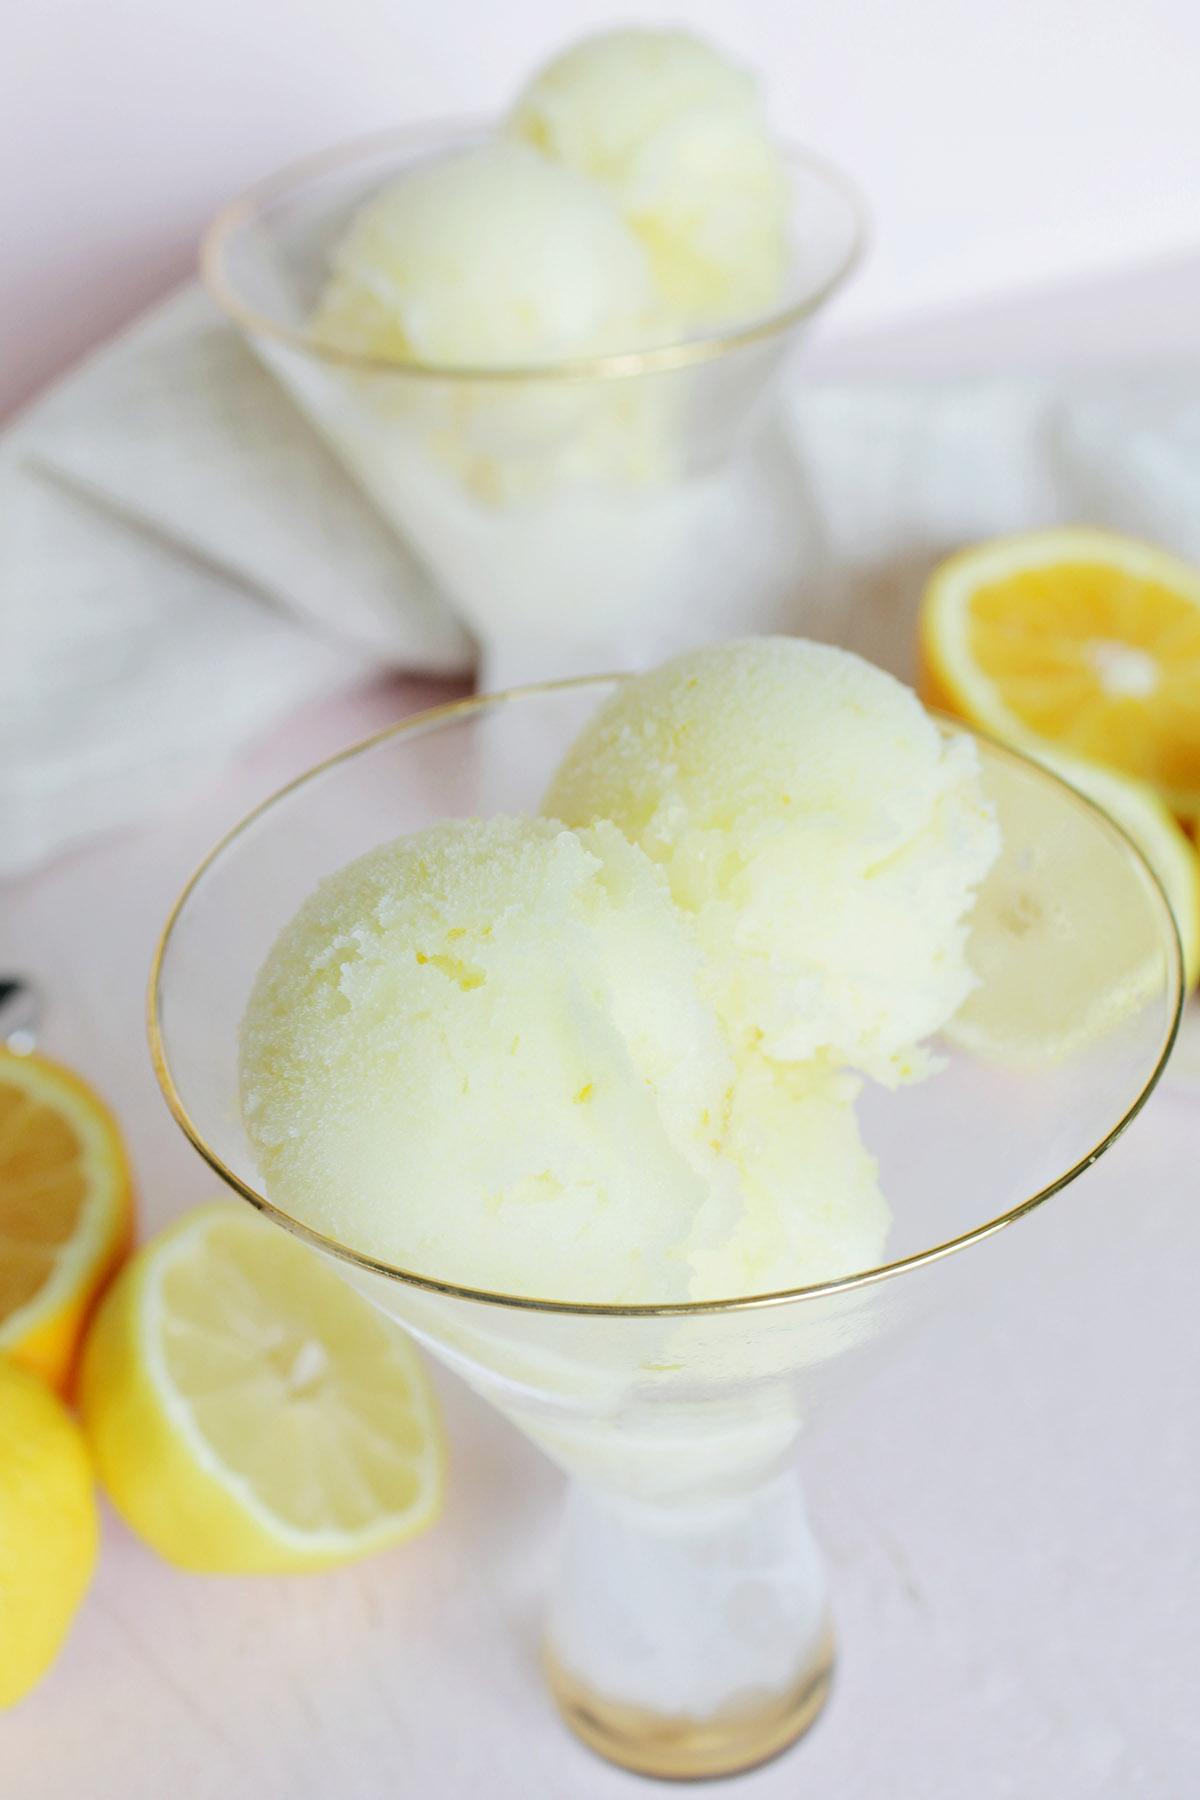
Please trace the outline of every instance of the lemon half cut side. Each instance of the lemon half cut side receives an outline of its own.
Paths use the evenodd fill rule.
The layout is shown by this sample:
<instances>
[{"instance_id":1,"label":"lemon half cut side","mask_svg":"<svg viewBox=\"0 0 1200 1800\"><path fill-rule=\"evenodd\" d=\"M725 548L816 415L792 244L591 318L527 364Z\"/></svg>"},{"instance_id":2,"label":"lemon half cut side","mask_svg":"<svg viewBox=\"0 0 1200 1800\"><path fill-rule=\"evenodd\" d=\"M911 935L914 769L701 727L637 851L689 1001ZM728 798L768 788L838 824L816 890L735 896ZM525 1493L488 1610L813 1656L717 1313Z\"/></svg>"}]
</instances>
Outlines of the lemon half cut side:
<instances>
[{"instance_id":1,"label":"lemon half cut side","mask_svg":"<svg viewBox=\"0 0 1200 1800\"><path fill-rule=\"evenodd\" d=\"M86 1345L80 1379L80 1407L103 1485L130 1526L172 1563L191 1570L245 1572L315 1569L347 1562L403 1540L430 1524L441 1506L445 1458L437 1403L417 1351L405 1333L354 1291L310 1249L238 1201L217 1201L187 1215L133 1258L107 1296Z\"/></svg>"},{"instance_id":2,"label":"lemon half cut side","mask_svg":"<svg viewBox=\"0 0 1200 1800\"><path fill-rule=\"evenodd\" d=\"M1051 529L987 542L952 556L935 570L924 594L921 617L922 697L1023 749L1041 745L1106 765L1152 784L1175 814L1194 817L1200 810L1200 570L1146 542L1094 528Z\"/></svg>"},{"instance_id":3,"label":"lemon half cut side","mask_svg":"<svg viewBox=\"0 0 1200 1800\"><path fill-rule=\"evenodd\" d=\"M0 1051L0 1351L62 1391L69 1385L80 1340L96 1298L130 1243L133 1220L132 1187L127 1159L116 1124L99 1098L72 1073L43 1057Z\"/></svg>"},{"instance_id":4,"label":"lemon half cut side","mask_svg":"<svg viewBox=\"0 0 1200 1800\"><path fill-rule=\"evenodd\" d=\"M1130 831L1106 826L1083 806L1069 807L1051 783L1037 780L1015 759L992 758L984 770L983 785L1001 826L1002 852L981 885L968 925L967 958L980 982L945 1028L946 1038L986 1060L1029 1070L1055 1068L1088 1051L1131 1020L1160 989L1169 969L1158 914L1147 898L1148 874L1127 843ZM1080 783L1085 798L1101 802Z\"/></svg>"}]
</instances>

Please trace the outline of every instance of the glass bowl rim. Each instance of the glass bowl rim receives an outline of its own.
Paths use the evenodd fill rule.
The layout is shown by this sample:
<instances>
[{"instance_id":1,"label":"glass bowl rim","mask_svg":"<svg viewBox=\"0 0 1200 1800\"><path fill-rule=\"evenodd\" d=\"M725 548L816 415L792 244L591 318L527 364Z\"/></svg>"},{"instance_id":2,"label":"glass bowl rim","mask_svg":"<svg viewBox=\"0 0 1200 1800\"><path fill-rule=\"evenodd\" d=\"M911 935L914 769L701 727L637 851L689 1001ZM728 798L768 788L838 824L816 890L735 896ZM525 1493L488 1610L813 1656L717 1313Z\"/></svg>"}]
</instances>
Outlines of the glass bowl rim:
<instances>
[{"instance_id":1,"label":"glass bowl rim","mask_svg":"<svg viewBox=\"0 0 1200 1800\"><path fill-rule=\"evenodd\" d=\"M793 1289L713 1300L649 1304L576 1302L475 1289L403 1269L338 1242L288 1214L234 1173L210 1146L188 1112L175 1084L159 1021L161 978L172 933L191 897L210 869L257 820L282 800L335 767L392 740L515 701L626 680L626 673L564 678L475 695L420 711L353 743L306 770L267 796L221 836L191 873L168 914L152 957L146 999L147 1032L154 1072L170 1112L188 1140L217 1176L259 1211L314 1248L370 1274L464 1302L570 1316L681 1317L756 1310L860 1290L932 1264L992 1236L1034 1210L1069 1185L1114 1144L1142 1110L1159 1081L1175 1043L1186 997L1181 940L1171 907L1159 879L1127 832L1090 798L1031 757L963 721L927 708L939 723L979 739L993 751L1068 792L1077 803L1098 817L1134 856L1158 897L1173 953L1174 1004L1172 1017L1157 1062L1130 1105L1100 1140L1062 1174L1014 1206L966 1232L899 1259L854 1274Z\"/></svg>"},{"instance_id":2,"label":"glass bowl rim","mask_svg":"<svg viewBox=\"0 0 1200 1800\"><path fill-rule=\"evenodd\" d=\"M227 253L238 232L268 204L316 177L383 150L471 136L493 129L497 120L487 118L431 120L357 137L295 161L244 190L213 218L202 237L198 266L204 286L225 315L248 334L269 339L316 360L367 373L450 382L577 382L661 373L702 363L781 335L814 314L862 260L868 240L868 209L854 182L836 164L817 153L786 142L782 147L786 160L823 180L845 203L854 225L849 247L829 275L787 306L678 341L625 352L523 365L483 366L433 364L368 357L317 342L305 332L288 326L244 299L227 271Z\"/></svg>"}]
</instances>

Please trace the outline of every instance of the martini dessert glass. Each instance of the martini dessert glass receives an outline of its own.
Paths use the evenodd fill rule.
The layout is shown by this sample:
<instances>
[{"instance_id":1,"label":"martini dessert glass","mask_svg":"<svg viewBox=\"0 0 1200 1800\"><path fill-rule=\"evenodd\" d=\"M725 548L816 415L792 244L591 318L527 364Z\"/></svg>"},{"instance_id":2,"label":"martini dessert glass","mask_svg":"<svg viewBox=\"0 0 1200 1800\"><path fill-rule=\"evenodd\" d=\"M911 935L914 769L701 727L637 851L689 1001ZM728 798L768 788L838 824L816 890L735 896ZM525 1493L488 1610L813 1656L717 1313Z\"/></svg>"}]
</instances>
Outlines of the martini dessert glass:
<instances>
[{"instance_id":1,"label":"martini dessert glass","mask_svg":"<svg viewBox=\"0 0 1200 1800\"><path fill-rule=\"evenodd\" d=\"M793 628L807 543L793 457L773 419L785 364L807 326L856 266L864 240L863 209L847 178L816 154L774 143L749 77L686 33L609 33L552 64L504 119L478 124L429 124L345 145L282 172L236 200L211 225L201 267L212 296L422 564L482 647L481 687L647 664L677 648L740 630Z\"/></svg>"},{"instance_id":2,"label":"martini dessert glass","mask_svg":"<svg viewBox=\"0 0 1200 1800\"><path fill-rule=\"evenodd\" d=\"M905 1332L979 1281L997 1281L1027 1248L1019 1222L1083 1174L1137 1114L1157 1080L1177 1027L1181 987L1177 933L1158 885L1133 846L1103 814L1059 780L1004 748L976 739L979 778L998 819L1003 846L980 886L966 949L979 981L932 1047L935 1057L919 1082L868 1081L856 1117L892 1219L866 1264L763 1291L705 1291L702 1298L602 1300L515 1279L485 1281L487 1248L469 1280L382 1255L354 1227L320 1228L264 1181L239 1098L238 1038L259 970L316 885L376 847L437 822L537 813L556 765L622 685L616 678L589 678L460 702L408 721L314 769L257 810L216 847L188 884L169 919L151 976L150 1035L157 1072L172 1113L199 1152L234 1191L314 1249L528 1435L570 1478L558 1571L548 1606L544 1668L564 1719L589 1746L626 1768L666 1778L718 1776L753 1766L792 1743L821 1711L835 1659L829 1588L821 1553L807 1525L794 1455L807 1425L894 1353ZM393 1145L397 1162L422 1155L415 1138ZM445 960L460 991L475 979L452 957Z\"/></svg>"}]
</instances>

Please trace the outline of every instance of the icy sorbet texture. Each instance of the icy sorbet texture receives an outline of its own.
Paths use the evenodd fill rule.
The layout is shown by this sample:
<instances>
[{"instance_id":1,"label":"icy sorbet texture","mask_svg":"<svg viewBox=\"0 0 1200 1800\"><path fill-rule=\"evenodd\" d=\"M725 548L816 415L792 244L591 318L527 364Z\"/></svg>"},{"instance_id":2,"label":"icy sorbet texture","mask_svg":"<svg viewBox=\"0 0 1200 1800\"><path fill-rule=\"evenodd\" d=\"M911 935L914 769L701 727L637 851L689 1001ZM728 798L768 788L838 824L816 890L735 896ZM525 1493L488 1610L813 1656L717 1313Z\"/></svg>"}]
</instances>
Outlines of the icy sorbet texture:
<instances>
[{"instance_id":1,"label":"icy sorbet texture","mask_svg":"<svg viewBox=\"0 0 1200 1800\"><path fill-rule=\"evenodd\" d=\"M344 1243L404 1268L466 1286L580 1302L661 1303L776 1291L867 1269L882 1258L890 1216L854 1117L863 1071L891 1082L926 1071L919 1040L945 1022L973 983L961 942L975 887L997 850L997 832L979 795L971 740L944 739L905 688L849 654L791 640L758 640L695 653L622 686L572 748L550 787L544 818L451 819L373 850L321 884L281 934L257 977L242 1027L241 1108L269 1196L291 1214Z\"/></svg>"},{"instance_id":2,"label":"icy sorbet texture","mask_svg":"<svg viewBox=\"0 0 1200 1800\"><path fill-rule=\"evenodd\" d=\"M694 923L706 968L706 987L732 1043L789 1063L819 1056L893 1084L922 1073L927 1061L920 1044L955 1012L975 982L965 956L966 918L976 888L999 851L998 830L979 792L977 752L970 737L944 738L912 692L877 667L838 649L797 639L763 638L693 652L623 685L571 748L549 789L544 809L572 825L609 818L663 870L676 903Z\"/></svg>"},{"instance_id":3,"label":"icy sorbet texture","mask_svg":"<svg viewBox=\"0 0 1200 1800\"><path fill-rule=\"evenodd\" d=\"M624 29L585 40L554 60L529 83L497 136L466 150L416 165L359 210L333 253L333 270L311 322L314 337L348 352L383 360L478 368L527 365L636 349L702 326L751 315L779 302L790 267L788 178L782 156L764 121L756 83L704 42L683 32Z\"/></svg>"},{"instance_id":4,"label":"icy sorbet texture","mask_svg":"<svg viewBox=\"0 0 1200 1800\"><path fill-rule=\"evenodd\" d=\"M789 185L782 155L767 126L756 80L702 40L685 32L624 29L590 38L564 52L535 76L518 99L508 129L550 156L592 177L615 197L632 229L645 246L668 309L681 323L719 322L770 307L778 298L789 268Z\"/></svg>"},{"instance_id":5,"label":"icy sorbet texture","mask_svg":"<svg viewBox=\"0 0 1200 1800\"><path fill-rule=\"evenodd\" d=\"M598 354L647 339L658 307L646 255L605 190L519 144L487 144L418 166L359 213L335 255L335 270L313 324L314 335L345 350L386 360L489 367Z\"/></svg>"}]
</instances>

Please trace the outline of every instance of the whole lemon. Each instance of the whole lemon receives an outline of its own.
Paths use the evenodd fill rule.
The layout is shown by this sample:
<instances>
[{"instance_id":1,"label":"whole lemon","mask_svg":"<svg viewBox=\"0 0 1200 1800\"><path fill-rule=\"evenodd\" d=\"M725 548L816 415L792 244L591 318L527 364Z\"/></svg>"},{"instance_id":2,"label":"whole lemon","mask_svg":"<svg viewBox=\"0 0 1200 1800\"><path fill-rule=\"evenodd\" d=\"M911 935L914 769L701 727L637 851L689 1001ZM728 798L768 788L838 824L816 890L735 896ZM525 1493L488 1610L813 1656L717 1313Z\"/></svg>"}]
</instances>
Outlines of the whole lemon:
<instances>
[{"instance_id":1,"label":"whole lemon","mask_svg":"<svg viewBox=\"0 0 1200 1800\"><path fill-rule=\"evenodd\" d=\"M91 1464L83 1434L63 1404L39 1379L0 1357L0 1709L22 1698L50 1668L89 1584L96 1560L99 1530Z\"/></svg>"}]
</instances>

